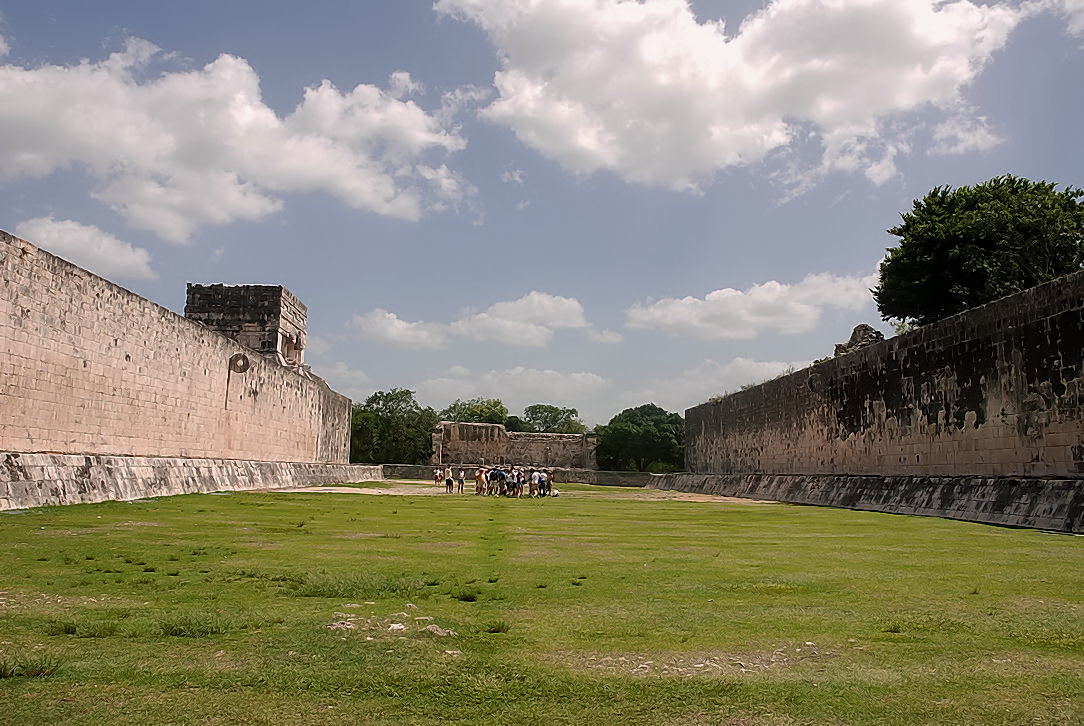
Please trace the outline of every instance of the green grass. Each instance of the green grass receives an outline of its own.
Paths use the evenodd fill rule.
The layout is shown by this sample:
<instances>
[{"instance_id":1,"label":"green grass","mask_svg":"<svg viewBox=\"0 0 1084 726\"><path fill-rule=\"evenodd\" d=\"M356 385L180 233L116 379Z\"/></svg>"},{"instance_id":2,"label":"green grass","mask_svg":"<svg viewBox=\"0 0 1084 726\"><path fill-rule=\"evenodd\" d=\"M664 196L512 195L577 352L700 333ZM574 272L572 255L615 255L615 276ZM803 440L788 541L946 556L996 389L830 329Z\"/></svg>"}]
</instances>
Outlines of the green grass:
<instances>
[{"instance_id":1,"label":"green grass","mask_svg":"<svg viewBox=\"0 0 1084 726\"><path fill-rule=\"evenodd\" d=\"M641 491L567 485L560 498L543 501L464 497L249 493L38 509L0 517L0 720L9 723L730 724L1079 724L1084 714L1084 539L943 520L770 504L742 505L650 499ZM430 624L457 633L446 637L423 629Z\"/></svg>"}]
</instances>

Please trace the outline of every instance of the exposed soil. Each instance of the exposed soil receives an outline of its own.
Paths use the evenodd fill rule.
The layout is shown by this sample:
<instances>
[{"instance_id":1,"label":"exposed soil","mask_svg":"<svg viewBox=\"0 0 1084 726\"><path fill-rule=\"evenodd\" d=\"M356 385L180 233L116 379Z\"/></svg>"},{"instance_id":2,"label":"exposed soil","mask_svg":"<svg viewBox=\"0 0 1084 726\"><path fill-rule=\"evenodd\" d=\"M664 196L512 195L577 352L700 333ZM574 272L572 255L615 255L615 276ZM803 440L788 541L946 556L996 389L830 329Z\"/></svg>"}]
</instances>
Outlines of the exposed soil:
<instances>
[{"instance_id":1,"label":"exposed soil","mask_svg":"<svg viewBox=\"0 0 1084 726\"><path fill-rule=\"evenodd\" d=\"M609 655L576 653L556 653L558 661L575 669L600 671L638 676L664 675L669 676L707 676L728 673L751 673L789 667L806 660L819 660L835 655L819 648L810 642L784 646L771 651L736 653L667 653L654 655L630 653Z\"/></svg>"},{"instance_id":2,"label":"exposed soil","mask_svg":"<svg viewBox=\"0 0 1084 726\"><path fill-rule=\"evenodd\" d=\"M573 498L586 496L596 498L706 502L737 504L755 504L776 503L768 501L665 490L607 487L589 492L577 491L561 491L560 496ZM386 485L373 487L321 486L298 487L270 490L278 492L367 494L374 495L407 496L447 496L443 484L439 487L407 480L389 480ZM472 484L468 484L466 494L452 496L473 496Z\"/></svg>"}]
</instances>

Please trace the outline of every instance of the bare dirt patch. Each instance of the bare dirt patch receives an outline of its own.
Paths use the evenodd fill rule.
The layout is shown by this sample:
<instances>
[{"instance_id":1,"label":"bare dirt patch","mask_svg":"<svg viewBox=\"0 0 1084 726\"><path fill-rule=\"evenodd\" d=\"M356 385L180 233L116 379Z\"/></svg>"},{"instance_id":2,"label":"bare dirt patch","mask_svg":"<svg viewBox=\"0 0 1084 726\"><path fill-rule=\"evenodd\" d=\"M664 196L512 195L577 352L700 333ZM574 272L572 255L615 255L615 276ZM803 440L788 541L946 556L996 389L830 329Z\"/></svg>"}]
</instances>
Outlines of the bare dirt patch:
<instances>
[{"instance_id":1,"label":"bare dirt patch","mask_svg":"<svg viewBox=\"0 0 1084 726\"><path fill-rule=\"evenodd\" d=\"M627 488L601 488L589 491L575 490L562 490L560 496L566 498L588 497L610 499L624 499L662 501L686 501L748 505L757 504L776 504L771 501L664 490ZM389 480L384 486L364 487L334 486L314 486L277 489L268 491L292 493L335 493L395 496L474 496L474 492L469 490L464 494L447 495L444 488L408 480Z\"/></svg>"},{"instance_id":2,"label":"bare dirt patch","mask_svg":"<svg viewBox=\"0 0 1084 726\"><path fill-rule=\"evenodd\" d=\"M558 662L577 670L598 671L615 675L652 676L706 677L739 673L754 673L787 668L804 661L821 660L832 657L832 653L811 643L783 646L774 650L734 653L709 652L640 654L636 653L610 654L566 652L557 654Z\"/></svg>"},{"instance_id":3,"label":"bare dirt patch","mask_svg":"<svg viewBox=\"0 0 1084 726\"><path fill-rule=\"evenodd\" d=\"M383 495L398 496L425 496L446 495L443 488L398 482L388 482L389 486L373 487L322 486L298 487L270 490L275 492L298 493L329 493Z\"/></svg>"}]
</instances>

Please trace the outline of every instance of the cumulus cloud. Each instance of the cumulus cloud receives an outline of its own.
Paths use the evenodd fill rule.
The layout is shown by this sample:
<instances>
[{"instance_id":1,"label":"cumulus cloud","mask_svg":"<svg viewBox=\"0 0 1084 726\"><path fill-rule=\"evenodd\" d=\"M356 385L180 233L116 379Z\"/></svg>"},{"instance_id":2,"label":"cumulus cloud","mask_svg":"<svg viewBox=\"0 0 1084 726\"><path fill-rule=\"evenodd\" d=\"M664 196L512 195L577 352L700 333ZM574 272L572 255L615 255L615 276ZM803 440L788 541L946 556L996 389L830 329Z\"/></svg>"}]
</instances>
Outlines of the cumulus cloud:
<instances>
[{"instance_id":1,"label":"cumulus cloud","mask_svg":"<svg viewBox=\"0 0 1084 726\"><path fill-rule=\"evenodd\" d=\"M588 328L583 307L577 299L533 291L516 300L499 302L480 312L468 312L449 324L403 321L394 313L379 308L363 315L356 315L351 323L366 337L406 347L425 348L442 347L451 335L484 341L494 341L514 345L533 347L545 346L558 328Z\"/></svg>"},{"instance_id":2,"label":"cumulus cloud","mask_svg":"<svg viewBox=\"0 0 1084 726\"><path fill-rule=\"evenodd\" d=\"M961 154L991 149L1003 140L989 128L986 117L963 112L943 120L934 128L933 137L934 144L931 148L931 153L942 154Z\"/></svg>"},{"instance_id":3,"label":"cumulus cloud","mask_svg":"<svg viewBox=\"0 0 1084 726\"><path fill-rule=\"evenodd\" d=\"M417 94L424 93L424 85L412 78L411 73L404 71L395 71L389 77L389 95L395 98L402 98Z\"/></svg>"},{"instance_id":4,"label":"cumulus cloud","mask_svg":"<svg viewBox=\"0 0 1084 726\"><path fill-rule=\"evenodd\" d=\"M481 26L498 50L501 66L493 81L499 96L481 111L487 119L511 128L522 142L578 173L608 170L628 181L694 191L723 169L757 163L792 150L810 137L820 143L821 157L811 165L822 172L834 169L863 172L877 184L895 175L894 157L908 151L909 118L924 110L956 108L966 88L1004 43L1026 11L1004 4L981 4L967 0L771 0L730 35L723 21L699 22L687 0L628 2L620 0L436 0L436 11ZM1061 0L1068 8L1081 0Z\"/></svg>"},{"instance_id":5,"label":"cumulus cloud","mask_svg":"<svg viewBox=\"0 0 1084 726\"><path fill-rule=\"evenodd\" d=\"M169 61L169 57L147 41L133 38L119 51L98 62L84 61L74 65L0 66L0 177L40 177L67 167L82 167L99 183L94 193L135 225L172 242L184 242L201 226L264 217L283 207L275 193L304 191L329 193L353 208L413 221L429 211L456 208L471 201L475 188L438 161L467 145L445 109L432 115L404 96L420 89L405 71L392 74L387 91L365 83L343 92L328 81L304 90L303 100L283 118L262 101L259 77L246 60L225 53L200 69L151 73L152 64Z\"/></svg>"},{"instance_id":6,"label":"cumulus cloud","mask_svg":"<svg viewBox=\"0 0 1084 726\"><path fill-rule=\"evenodd\" d=\"M505 183L510 183L518 185L522 185L524 182L524 178L525 174L523 170L519 169L508 169L501 173L501 181Z\"/></svg>"},{"instance_id":7,"label":"cumulus cloud","mask_svg":"<svg viewBox=\"0 0 1084 726\"><path fill-rule=\"evenodd\" d=\"M807 366L809 361L760 361L739 357L724 363L709 359L676 375L651 382L645 388L629 392L623 398L630 405L649 400L669 410L683 412L687 408L705 401L714 396L737 390L743 385L754 384L767 380L787 371Z\"/></svg>"},{"instance_id":8,"label":"cumulus cloud","mask_svg":"<svg viewBox=\"0 0 1084 726\"><path fill-rule=\"evenodd\" d=\"M533 291L514 301L498 302L483 312L467 315L452 323L451 330L456 334L479 340L491 340L510 344L540 347L548 343L556 328L582 328L587 326L582 305L577 299Z\"/></svg>"},{"instance_id":9,"label":"cumulus cloud","mask_svg":"<svg viewBox=\"0 0 1084 726\"><path fill-rule=\"evenodd\" d=\"M133 279L157 279L158 275L150 266L150 255L146 249L136 247L119 239L95 226L83 224L70 220L57 220L49 216L30 219L20 223L15 228L15 235L33 243L53 253L106 278Z\"/></svg>"},{"instance_id":10,"label":"cumulus cloud","mask_svg":"<svg viewBox=\"0 0 1084 726\"><path fill-rule=\"evenodd\" d=\"M540 402L577 407L605 392L613 384L607 379L591 372L578 372L568 373L547 369L534 369L518 366L510 369L489 371L474 377L444 376L425 380L417 385L418 396L435 406L442 407L456 398L468 398L477 396L498 397L512 410L518 410L525 406Z\"/></svg>"},{"instance_id":11,"label":"cumulus cloud","mask_svg":"<svg viewBox=\"0 0 1084 726\"><path fill-rule=\"evenodd\" d=\"M763 332L800 333L813 329L825 307L857 310L869 305L872 299L868 289L878 281L875 274L857 277L820 273L808 275L797 284L785 284L773 280L741 290L725 288L710 292L704 297L667 298L635 304L626 310L626 325L632 328L655 329L678 335L686 335L708 340L732 338L749 339Z\"/></svg>"},{"instance_id":12,"label":"cumulus cloud","mask_svg":"<svg viewBox=\"0 0 1084 726\"><path fill-rule=\"evenodd\" d=\"M1044 8L1048 6L1061 13L1066 20L1067 24L1067 32L1076 36L1084 36L1084 0L1048 0L1039 4Z\"/></svg>"},{"instance_id":13,"label":"cumulus cloud","mask_svg":"<svg viewBox=\"0 0 1084 726\"><path fill-rule=\"evenodd\" d=\"M402 321L396 314L380 308L363 315L356 315L351 322L352 326L357 328L364 337L389 343L403 347L429 349L439 348L445 345L447 334L443 326L419 322Z\"/></svg>"}]
</instances>

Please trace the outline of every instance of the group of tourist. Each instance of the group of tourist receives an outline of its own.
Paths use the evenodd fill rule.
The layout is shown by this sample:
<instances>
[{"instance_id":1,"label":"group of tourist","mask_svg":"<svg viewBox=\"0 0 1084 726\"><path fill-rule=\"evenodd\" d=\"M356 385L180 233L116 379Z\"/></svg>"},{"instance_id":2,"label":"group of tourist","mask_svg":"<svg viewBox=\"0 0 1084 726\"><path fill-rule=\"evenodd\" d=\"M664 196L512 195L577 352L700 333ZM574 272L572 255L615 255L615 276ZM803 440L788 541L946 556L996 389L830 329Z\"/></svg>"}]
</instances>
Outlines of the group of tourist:
<instances>
[{"instance_id":1,"label":"group of tourist","mask_svg":"<svg viewBox=\"0 0 1084 726\"><path fill-rule=\"evenodd\" d=\"M540 467L502 466L492 467L479 466L475 472L475 495L484 496L529 497L539 497L558 496L558 492L552 487L552 472ZM461 467L454 471L451 466L434 469L434 483L438 486L443 482L447 493L464 494L466 470Z\"/></svg>"}]
</instances>

